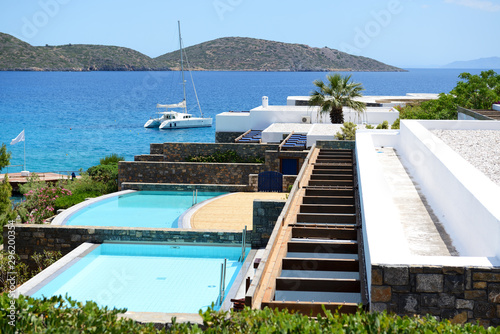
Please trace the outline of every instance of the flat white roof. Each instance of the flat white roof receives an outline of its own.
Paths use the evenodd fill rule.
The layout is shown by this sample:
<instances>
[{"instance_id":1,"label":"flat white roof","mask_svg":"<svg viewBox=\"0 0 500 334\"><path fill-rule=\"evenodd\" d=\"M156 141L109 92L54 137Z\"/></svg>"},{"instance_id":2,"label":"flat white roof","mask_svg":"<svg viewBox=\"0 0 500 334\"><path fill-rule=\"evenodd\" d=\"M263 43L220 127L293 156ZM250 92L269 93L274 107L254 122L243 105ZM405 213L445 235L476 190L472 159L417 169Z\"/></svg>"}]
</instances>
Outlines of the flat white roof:
<instances>
[{"instance_id":1,"label":"flat white roof","mask_svg":"<svg viewBox=\"0 0 500 334\"><path fill-rule=\"evenodd\" d=\"M378 96L374 95L368 95L356 98L354 100L361 101L367 103L388 103L401 101L416 100L424 100L437 99L439 96L439 94L429 93L407 93L406 95L398 96L388 96L382 95ZM311 96L288 96L286 100L304 101L308 101Z\"/></svg>"}]
</instances>

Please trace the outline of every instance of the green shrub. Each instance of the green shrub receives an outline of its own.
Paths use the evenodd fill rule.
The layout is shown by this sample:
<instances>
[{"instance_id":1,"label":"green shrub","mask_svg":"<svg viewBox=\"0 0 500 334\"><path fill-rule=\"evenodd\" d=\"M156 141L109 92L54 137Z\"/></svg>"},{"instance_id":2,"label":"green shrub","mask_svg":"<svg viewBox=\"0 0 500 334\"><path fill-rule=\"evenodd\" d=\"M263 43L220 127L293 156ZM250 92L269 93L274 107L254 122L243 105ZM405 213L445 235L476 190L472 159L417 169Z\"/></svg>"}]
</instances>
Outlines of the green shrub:
<instances>
[{"instance_id":1,"label":"green shrub","mask_svg":"<svg viewBox=\"0 0 500 334\"><path fill-rule=\"evenodd\" d=\"M355 123L349 122L345 122L341 128L341 132L337 132L334 136L339 140L355 140L355 135L357 127Z\"/></svg>"},{"instance_id":2,"label":"green shrub","mask_svg":"<svg viewBox=\"0 0 500 334\"><path fill-rule=\"evenodd\" d=\"M460 325L452 324L447 320L439 321L432 316L418 317L401 317L385 313L367 313L361 310L354 314L342 314L325 311L325 315L312 319L307 316L285 310L281 311L265 308L261 310L246 308L240 312L218 312L210 308L200 314L203 320L204 331L197 324L177 323L173 317L171 328L158 330L151 324L143 325L127 319L118 319L117 315L126 311L125 309L114 309L102 308L92 301L84 303L77 302L68 297L56 297L37 299L21 296L13 302L13 309L16 310L15 317L16 330L23 333L212 333L370 333L500 333L498 329L492 328L486 329L482 326L471 324ZM5 292L0 297L0 332L5 333L13 332L9 322L11 300Z\"/></svg>"},{"instance_id":3,"label":"green shrub","mask_svg":"<svg viewBox=\"0 0 500 334\"><path fill-rule=\"evenodd\" d=\"M391 129L400 129L400 118L399 118L395 120L391 126Z\"/></svg>"},{"instance_id":4,"label":"green shrub","mask_svg":"<svg viewBox=\"0 0 500 334\"><path fill-rule=\"evenodd\" d=\"M123 156L119 156L115 153L112 154L104 157L105 158L100 159L100 165L107 165L114 164L118 164L119 161L123 161L125 160Z\"/></svg>"},{"instance_id":5,"label":"green shrub","mask_svg":"<svg viewBox=\"0 0 500 334\"><path fill-rule=\"evenodd\" d=\"M376 129L389 129L389 125L387 120L384 120L382 123L377 125Z\"/></svg>"},{"instance_id":6,"label":"green shrub","mask_svg":"<svg viewBox=\"0 0 500 334\"><path fill-rule=\"evenodd\" d=\"M264 163L264 158L258 157L254 157L245 159L238 155L236 151L232 150L228 150L221 152L217 151L210 155L204 156L191 156L186 159L187 162L199 162L220 163Z\"/></svg>"},{"instance_id":7,"label":"green shrub","mask_svg":"<svg viewBox=\"0 0 500 334\"><path fill-rule=\"evenodd\" d=\"M60 209L66 209L72 206L82 202L86 200L84 199L97 197L103 195L99 192L95 191L90 191L92 192L80 192L69 196L63 197L56 199L54 207L55 211L59 210Z\"/></svg>"},{"instance_id":8,"label":"green shrub","mask_svg":"<svg viewBox=\"0 0 500 334\"><path fill-rule=\"evenodd\" d=\"M35 299L24 296L14 299L12 305L8 293L0 295L0 333L12 333L16 332L23 333L86 333L158 333L152 324L144 325L139 324L129 319L118 319L117 314L125 312L125 309L114 309L100 308L95 302L89 301L85 303L78 302L68 297L64 298L60 296L40 299ZM15 312L12 316L10 312L11 307Z\"/></svg>"},{"instance_id":9,"label":"green shrub","mask_svg":"<svg viewBox=\"0 0 500 334\"><path fill-rule=\"evenodd\" d=\"M118 191L118 165L115 163L104 165L99 165L91 167L87 170L88 174L93 181L98 182L104 184L105 193L110 193Z\"/></svg>"},{"instance_id":10,"label":"green shrub","mask_svg":"<svg viewBox=\"0 0 500 334\"><path fill-rule=\"evenodd\" d=\"M366 124L365 127L367 129L374 129L374 126L369 124Z\"/></svg>"}]
</instances>

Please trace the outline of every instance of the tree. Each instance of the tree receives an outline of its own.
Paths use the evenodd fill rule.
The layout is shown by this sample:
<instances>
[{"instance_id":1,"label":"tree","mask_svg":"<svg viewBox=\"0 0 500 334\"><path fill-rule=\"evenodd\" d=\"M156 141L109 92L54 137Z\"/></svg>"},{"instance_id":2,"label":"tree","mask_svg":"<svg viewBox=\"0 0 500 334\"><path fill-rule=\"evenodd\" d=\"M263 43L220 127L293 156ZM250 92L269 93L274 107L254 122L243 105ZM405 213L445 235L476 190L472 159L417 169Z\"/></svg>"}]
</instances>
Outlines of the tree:
<instances>
[{"instance_id":1,"label":"tree","mask_svg":"<svg viewBox=\"0 0 500 334\"><path fill-rule=\"evenodd\" d=\"M314 84L318 89L311 93L309 101L309 105L314 106L320 106L320 112L329 112L331 123L338 124L344 124L343 107L348 107L358 112L363 112L366 108L365 103L353 99L362 96L361 91L365 90L360 83L355 83L351 81L351 75L342 76L339 74L329 75L327 77L327 84L320 80L315 80Z\"/></svg>"},{"instance_id":2,"label":"tree","mask_svg":"<svg viewBox=\"0 0 500 334\"><path fill-rule=\"evenodd\" d=\"M1 170L10 164L11 153L7 151L6 144L5 146L4 142L0 148L0 170Z\"/></svg>"},{"instance_id":3,"label":"tree","mask_svg":"<svg viewBox=\"0 0 500 334\"><path fill-rule=\"evenodd\" d=\"M490 109L493 103L497 102L500 98L500 75L496 74L496 72L492 70L482 71L480 75L472 75L466 72L459 75L459 78L466 81L459 81L454 89L450 92L455 98L456 105L466 108L475 109Z\"/></svg>"}]
</instances>

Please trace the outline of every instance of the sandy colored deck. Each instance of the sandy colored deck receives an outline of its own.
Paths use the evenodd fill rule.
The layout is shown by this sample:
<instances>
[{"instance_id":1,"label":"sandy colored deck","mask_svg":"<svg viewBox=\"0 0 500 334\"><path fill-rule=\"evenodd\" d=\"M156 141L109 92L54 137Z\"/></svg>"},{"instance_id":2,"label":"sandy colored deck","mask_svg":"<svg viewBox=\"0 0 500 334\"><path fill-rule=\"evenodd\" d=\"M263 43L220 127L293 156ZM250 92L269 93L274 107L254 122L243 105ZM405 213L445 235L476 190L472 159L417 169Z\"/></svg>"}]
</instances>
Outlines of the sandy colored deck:
<instances>
[{"instance_id":1,"label":"sandy colored deck","mask_svg":"<svg viewBox=\"0 0 500 334\"><path fill-rule=\"evenodd\" d=\"M286 200L286 193L251 192L245 193L241 192L228 195L210 202L199 209L192 215L190 223L193 229L241 230L246 226L248 230L252 230L253 212L253 203L254 199L265 200Z\"/></svg>"}]
</instances>

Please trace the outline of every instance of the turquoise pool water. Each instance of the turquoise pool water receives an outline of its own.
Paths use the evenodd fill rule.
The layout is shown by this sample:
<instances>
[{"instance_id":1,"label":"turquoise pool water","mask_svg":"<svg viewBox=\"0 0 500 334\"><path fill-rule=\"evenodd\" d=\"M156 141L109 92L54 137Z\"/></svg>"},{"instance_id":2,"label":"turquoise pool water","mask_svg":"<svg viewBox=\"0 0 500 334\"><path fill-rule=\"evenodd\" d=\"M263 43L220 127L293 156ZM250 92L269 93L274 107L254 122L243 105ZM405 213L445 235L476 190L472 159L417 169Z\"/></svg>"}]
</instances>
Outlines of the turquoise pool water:
<instances>
[{"instance_id":1,"label":"turquoise pool water","mask_svg":"<svg viewBox=\"0 0 500 334\"><path fill-rule=\"evenodd\" d=\"M241 247L227 246L190 246L130 244L107 244L105 242L30 296L36 298L67 294L73 299L80 301L93 300L101 306L107 306L111 308L126 308L130 311L139 312L196 313L201 309L205 309L217 301L219 295L221 264L227 258L226 284L225 285L227 294L243 265L238 260L241 255ZM250 251L248 247L246 254Z\"/></svg>"},{"instance_id":2,"label":"turquoise pool water","mask_svg":"<svg viewBox=\"0 0 500 334\"><path fill-rule=\"evenodd\" d=\"M193 193L189 191L141 191L113 197L92 204L72 214L64 224L68 225L97 226L141 227L164 228L178 228L178 217L193 205ZM221 192L198 192L197 199L197 203L226 193Z\"/></svg>"}]
</instances>

